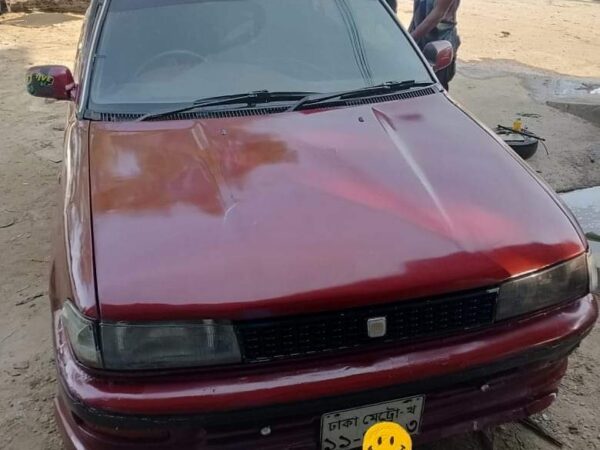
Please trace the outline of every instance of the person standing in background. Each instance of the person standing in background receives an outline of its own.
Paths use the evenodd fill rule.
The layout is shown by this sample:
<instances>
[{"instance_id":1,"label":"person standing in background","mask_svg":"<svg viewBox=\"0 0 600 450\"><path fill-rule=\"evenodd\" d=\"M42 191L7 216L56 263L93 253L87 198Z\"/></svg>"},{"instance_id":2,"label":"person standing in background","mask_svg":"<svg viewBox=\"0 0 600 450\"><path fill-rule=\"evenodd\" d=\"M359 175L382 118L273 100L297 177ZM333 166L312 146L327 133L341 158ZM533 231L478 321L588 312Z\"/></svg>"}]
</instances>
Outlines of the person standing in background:
<instances>
[{"instance_id":1,"label":"person standing in background","mask_svg":"<svg viewBox=\"0 0 600 450\"><path fill-rule=\"evenodd\" d=\"M413 17L409 30L413 38L422 50L428 42L440 40L446 40L450 42L454 49L454 59L451 65L437 73L438 78L447 91L449 87L449 82L453 79L456 72L456 55L461 42L457 30L457 11L460 5L460 0L414 0Z\"/></svg>"},{"instance_id":2,"label":"person standing in background","mask_svg":"<svg viewBox=\"0 0 600 450\"><path fill-rule=\"evenodd\" d=\"M0 0L0 15L4 13L11 12L11 10L9 0Z\"/></svg>"}]
</instances>

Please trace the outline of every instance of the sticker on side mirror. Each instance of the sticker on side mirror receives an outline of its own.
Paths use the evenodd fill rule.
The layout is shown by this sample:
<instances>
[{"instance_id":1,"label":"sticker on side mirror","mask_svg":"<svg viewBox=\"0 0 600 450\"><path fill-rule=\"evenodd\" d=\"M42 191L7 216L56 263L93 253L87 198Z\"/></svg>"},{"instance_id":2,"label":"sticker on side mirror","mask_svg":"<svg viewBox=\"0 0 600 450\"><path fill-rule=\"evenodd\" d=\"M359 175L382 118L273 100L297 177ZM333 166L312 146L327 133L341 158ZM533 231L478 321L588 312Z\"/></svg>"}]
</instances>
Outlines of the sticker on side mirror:
<instances>
[{"instance_id":1,"label":"sticker on side mirror","mask_svg":"<svg viewBox=\"0 0 600 450\"><path fill-rule=\"evenodd\" d=\"M51 75L38 72L33 73L29 73L27 76L27 89L30 94L35 95L41 89L50 87L54 85L54 77Z\"/></svg>"},{"instance_id":2,"label":"sticker on side mirror","mask_svg":"<svg viewBox=\"0 0 600 450\"><path fill-rule=\"evenodd\" d=\"M69 69L63 66L37 66L31 68L27 71L26 82L28 93L36 97L51 98L58 100L72 100L72 91L75 87L73 77Z\"/></svg>"}]
</instances>

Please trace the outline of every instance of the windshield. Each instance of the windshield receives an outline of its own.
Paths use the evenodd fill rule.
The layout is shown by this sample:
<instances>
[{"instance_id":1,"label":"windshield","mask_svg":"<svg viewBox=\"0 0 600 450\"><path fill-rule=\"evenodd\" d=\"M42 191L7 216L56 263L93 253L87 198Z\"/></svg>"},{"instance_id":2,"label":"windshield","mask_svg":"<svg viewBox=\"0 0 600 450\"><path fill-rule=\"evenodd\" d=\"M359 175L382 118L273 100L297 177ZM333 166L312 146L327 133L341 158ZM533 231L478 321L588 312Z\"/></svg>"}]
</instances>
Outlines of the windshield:
<instances>
[{"instance_id":1,"label":"windshield","mask_svg":"<svg viewBox=\"0 0 600 450\"><path fill-rule=\"evenodd\" d=\"M262 90L325 93L365 87L395 80L432 81L427 69L390 13L378 0L111 0L96 53L90 97L91 109L104 112L126 110L140 112L151 111L161 105L184 104L203 98Z\"/></svg>"}]
</instances>

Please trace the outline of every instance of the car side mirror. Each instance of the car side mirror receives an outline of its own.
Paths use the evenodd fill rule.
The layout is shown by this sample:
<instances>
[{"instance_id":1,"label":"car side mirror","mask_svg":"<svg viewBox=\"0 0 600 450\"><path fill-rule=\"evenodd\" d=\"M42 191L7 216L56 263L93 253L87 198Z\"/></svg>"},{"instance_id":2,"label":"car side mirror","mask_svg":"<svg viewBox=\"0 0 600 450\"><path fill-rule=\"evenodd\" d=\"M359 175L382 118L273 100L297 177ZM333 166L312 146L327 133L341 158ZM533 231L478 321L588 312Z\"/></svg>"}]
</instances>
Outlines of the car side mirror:
<instances>
[{"instance_id":1,"label":"car side mirror","mask_svg":"<svg viewBox=\"0 0 600 450\"><path fill-rule=\"evenodd\" d=\"M35 66L27 70L27 91L33 96L45 98L49 98L59 100L74 100L77 87L71 72L66 66Z\"/></svg>"},{"instance_id":2,"label":"car side mirror","mask_svg":"<svg viewBox=\"0 0 600 450\"><path fill-rule=\"evenodd\" d=\"M450 66L454 58L454 52L451 42L444 40L430 42L426 45L423 50L424 55L436 73Z\"/></svg>"}]
</instances>

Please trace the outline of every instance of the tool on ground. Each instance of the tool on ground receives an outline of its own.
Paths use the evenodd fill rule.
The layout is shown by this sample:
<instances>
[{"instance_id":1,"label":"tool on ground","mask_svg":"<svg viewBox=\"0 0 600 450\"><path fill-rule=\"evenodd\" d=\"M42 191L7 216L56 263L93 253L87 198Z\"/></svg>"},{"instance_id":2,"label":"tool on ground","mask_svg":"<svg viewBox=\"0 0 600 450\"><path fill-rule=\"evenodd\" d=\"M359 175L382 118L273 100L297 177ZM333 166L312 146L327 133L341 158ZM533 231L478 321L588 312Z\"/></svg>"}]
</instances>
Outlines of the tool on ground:
<instances>
[{"instance_id":1,"label":"tool on ground","mask_svg":"<svg viewBox=\"0 0 600 450\"><path fill-rule=\"evenodd\" d=\"M508 145L520 156L524 159L530 159L536 152L540 141L549 157L549 151L545 142L546 139L528 130L527 127L524 127L521 119L516 119L512 127L497 125L495 132L503 139L503 141Z\"/></svg>"},{"instance_id":2,"label":"tool on ground","mask_svg":"<svg viewBox=\"0 0 600 450\"><path fill-rule=\"evenodd\" d=\"M551 433L539 424L530 418L526 418L519 421L520 424L534 433L541 438L559 448L563 448L564 444L556 438L550 434Z\"/></svg>"},{"instance_id":3,"label":"tool on ground","mask_svg":"<svg viewBox=\"0 0 600 450\"><path fill-rule=\"evenodd\" d=\"M531 132L526 129L523 129L522 127L518 130L504 126L500 125L497 125L497 129L500 130L516 133L525 136L534 138L545 143L546 139L539 136Z\"/></svg>"}]
</instances>

